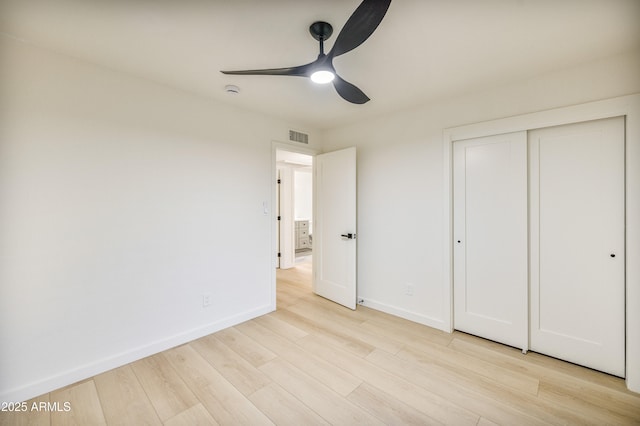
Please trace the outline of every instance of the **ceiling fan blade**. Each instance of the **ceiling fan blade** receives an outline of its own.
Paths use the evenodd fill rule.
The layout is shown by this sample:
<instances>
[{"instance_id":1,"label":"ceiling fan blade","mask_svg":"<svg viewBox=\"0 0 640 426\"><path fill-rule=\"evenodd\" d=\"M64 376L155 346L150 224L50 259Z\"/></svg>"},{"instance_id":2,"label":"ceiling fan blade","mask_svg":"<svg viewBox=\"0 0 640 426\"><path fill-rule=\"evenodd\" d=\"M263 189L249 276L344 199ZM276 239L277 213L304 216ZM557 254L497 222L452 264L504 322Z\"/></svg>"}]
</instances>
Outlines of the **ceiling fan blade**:
<instances>
[{"instance_id":1,"label":"ceiling fan blade","mask_svg":"<svg viewBox=\"0 0 640 426\"><path fill-rule=\"evenodd\" d=\"M269 69L244 70L232 71L221 71L221 73L229 75L271 75L294 76L308 76L310 71L311 67L315 62L313 62L308 64L294 67L277 68Z\"/></svg>"},{"instance_id":2,"label":"ceiling fan blade","mask_svg":"<svg viewBox=\"0 0 640 426\"><path fill-rule=\"evenodd\" d=\"M342 29L335 42L331 51L328 56L335 57L351 51L366 41L376 29L384 17L392 0L364 0L351 16Z\"/></svg>"},{"instance_id":3,"label":"ceiling fan blade","mask_svg":"<svg viewBox=\"0 0 640 426\"><path fill-rule=\"evenodd\" d=\"M336 90L341 97L349 102L356 104L364 104L370 100L361 90L354 85L346 81L337 75L336 74L333 83Z\"/></svg>"}]
</instances>

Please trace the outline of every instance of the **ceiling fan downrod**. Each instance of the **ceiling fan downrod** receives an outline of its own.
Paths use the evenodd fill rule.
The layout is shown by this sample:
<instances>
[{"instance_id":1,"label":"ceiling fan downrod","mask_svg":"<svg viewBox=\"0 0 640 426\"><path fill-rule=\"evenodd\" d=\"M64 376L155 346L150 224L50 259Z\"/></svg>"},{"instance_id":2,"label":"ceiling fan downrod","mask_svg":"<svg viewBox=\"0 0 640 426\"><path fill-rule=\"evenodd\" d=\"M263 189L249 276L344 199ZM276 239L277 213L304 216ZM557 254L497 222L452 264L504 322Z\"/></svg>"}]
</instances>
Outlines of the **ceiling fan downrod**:
<instances>
[{"instance_id":1,"label":"ceiling fan downrod","mask_svg":"<svg viewBox=\"0 0 640 426\"><path fill-rule=\"evenodd\" d=\"M329 23L322 21L317 21L312 24L309 28L309 32L315 40L319 41L320 47L320 53L319 57L325 56L324 49L324 41L329 39L333 32L333 28Z\"/></svg>"}]
</instances>

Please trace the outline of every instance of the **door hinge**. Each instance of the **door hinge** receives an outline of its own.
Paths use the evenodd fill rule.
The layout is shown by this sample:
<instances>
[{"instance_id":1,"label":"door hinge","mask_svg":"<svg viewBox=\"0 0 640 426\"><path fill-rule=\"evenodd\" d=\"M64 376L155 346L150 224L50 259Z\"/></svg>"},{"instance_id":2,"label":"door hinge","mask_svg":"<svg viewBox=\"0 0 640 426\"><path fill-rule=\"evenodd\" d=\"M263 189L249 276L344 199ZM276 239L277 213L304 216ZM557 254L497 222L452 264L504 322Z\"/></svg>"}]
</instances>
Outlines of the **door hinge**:
<instances>
[{"instance_id":1,"label":"door hinge","mask_svg":"<svg viewBox=\"0 0 640 426\"><path fill-rule=\"evenodd\" d=\"M281 257L281 253L277 253L277 257L280 258Z\"/></svg>"},{"instance_id":2,"label":"door hinge","mask_svg":"<svg viewBox=\"0 0 640 426\"><path fill-rule=\"evenodd\" d=\"M277 179L277 184L281 184L281 179Z\"/></svg>"},{"instance_id":3,"label":"door hinge","mask_svg":"<svg viewBox=\"0 0 640 426\"><path fill-rule=\"evenodd\" d=\"M280 221L281 220L281 216L277 216L277 220Z\"/></svg>"}]
</instances>

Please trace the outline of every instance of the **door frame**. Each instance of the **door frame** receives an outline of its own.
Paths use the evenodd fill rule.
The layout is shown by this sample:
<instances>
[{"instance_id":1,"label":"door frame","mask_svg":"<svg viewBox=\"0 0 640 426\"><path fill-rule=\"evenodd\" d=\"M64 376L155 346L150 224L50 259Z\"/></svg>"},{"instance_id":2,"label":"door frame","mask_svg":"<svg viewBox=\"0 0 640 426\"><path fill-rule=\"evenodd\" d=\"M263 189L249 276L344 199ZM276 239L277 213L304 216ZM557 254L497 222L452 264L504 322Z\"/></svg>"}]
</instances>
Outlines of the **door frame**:
<instances>
[{"instance_id":1,"label":"door frame","mask_svg":"<svg viewBox=\"0 0 640 426\"><path fill-rule=\"evenodd\" d=\"M295 174L293 168L289 167L279 167L276 165L277 178L276 191L279 195L278 199L279 205L276 209L277 212L276 217L280 216L280 220L276 220L276 234L277 248L276 252L281 255L275 259L276 263L280 269L287 269L292 268L295 264L295 227L294 178Z\"/></svg>"},{"instance_id":2,"label":"door frame","mask_svg":"<svg viewBox=\"0 0 640 426\"><path fill-rule=\"evenodd\" d=\"M270 307L272 311L276 311L276 279L277 241L278 237L277 222L276 196L277 186L277 163L276 154L278 150L293 152L308 155L314 157L321 152L314 149L277 141L271 141L271 204L274 208L271 208L271 218L270 222L271 228L271 242L270 247L271 269ZM315 196L313 198L315 203Z\"/></svg>"},{"instance_id":3,"label":"door frame","mask_svg":"<svg viewBox=\"0 0 640 426\"><path fill-rule=\"evenodd\" d=\"M640 262L630 262L629 259L640 259L640 93L620 97L495 120L445 129L443 135L443 293L443 331L453 332L453 177L452 150L454 141L575 123L621 116L625 117L625 248L626 334L626 385L629 390L640 393Z\"/></svg>"}]
</instances>

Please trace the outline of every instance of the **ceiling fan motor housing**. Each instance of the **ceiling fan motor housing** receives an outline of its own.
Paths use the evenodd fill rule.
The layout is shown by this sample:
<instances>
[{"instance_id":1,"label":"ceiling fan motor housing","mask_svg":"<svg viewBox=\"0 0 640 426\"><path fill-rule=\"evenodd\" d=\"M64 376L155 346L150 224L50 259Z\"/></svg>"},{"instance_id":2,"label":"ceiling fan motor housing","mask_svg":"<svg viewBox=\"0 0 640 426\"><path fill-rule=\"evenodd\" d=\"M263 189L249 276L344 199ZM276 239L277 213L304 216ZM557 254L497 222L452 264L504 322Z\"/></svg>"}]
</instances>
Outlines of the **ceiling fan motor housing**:
<instances>
[{"instance_id":1,"label":"ceiling fan motor housing","mask_svg":"<svg viewBox=\"0 0 640 426\"><path fill-rule=\"evenodd\" d=\"M329 39L333 32L333 27L329 23L321 21L317 21L310 26L309 31L314 39L318 41L323 41Z\"/></svg>"}]
</instances>

